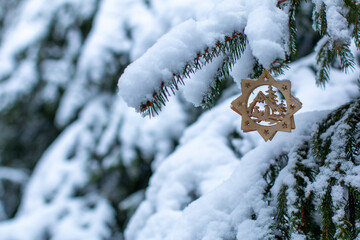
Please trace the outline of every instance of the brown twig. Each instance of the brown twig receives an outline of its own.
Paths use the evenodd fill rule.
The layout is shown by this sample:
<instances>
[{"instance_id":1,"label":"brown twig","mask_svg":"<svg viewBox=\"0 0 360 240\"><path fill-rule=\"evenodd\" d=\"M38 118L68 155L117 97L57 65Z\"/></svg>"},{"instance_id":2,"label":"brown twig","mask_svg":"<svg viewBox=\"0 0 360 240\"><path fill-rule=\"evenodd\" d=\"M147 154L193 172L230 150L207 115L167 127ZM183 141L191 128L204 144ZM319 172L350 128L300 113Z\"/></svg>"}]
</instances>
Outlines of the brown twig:
<instances>
[{"instance_id":1,"label":"brown twig","mask_svg":"<svg viewBox=\"0 0 360 240\"><path fill-rule=\"evenodd\" d=\"M287 1L288 0L279 0L277 4L278 9L279 8L281 4Z\"/></svg>"}]
</instances>

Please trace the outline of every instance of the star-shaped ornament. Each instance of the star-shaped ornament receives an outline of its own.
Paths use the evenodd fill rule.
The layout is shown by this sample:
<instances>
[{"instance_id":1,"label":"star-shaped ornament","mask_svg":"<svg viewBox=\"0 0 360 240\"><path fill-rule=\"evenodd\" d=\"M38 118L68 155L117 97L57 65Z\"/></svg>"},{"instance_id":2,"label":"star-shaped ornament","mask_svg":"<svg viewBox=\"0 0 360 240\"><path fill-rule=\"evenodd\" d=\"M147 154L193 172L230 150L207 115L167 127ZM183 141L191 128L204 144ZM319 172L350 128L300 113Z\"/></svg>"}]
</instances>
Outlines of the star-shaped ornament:
<instances>
[{"instance_id":1,"label":"star-shaped ornament","mask_svg":"<svg viewBox=\"0 0 360 240\"><path fill-rule=\"evenodd\" d=\"M298 99L291 95L291 83L289 80L277 81L265 69L261 76L256 80L241 79L241 84L242 94L231 103L231 108L236 112L242 116L241 129L245 132L258 131L265 141L272 140L275 135L278 131L289 132L293 129L295 129L295 124L293 115L302 107L302 103Z\"/></svg>"}]
</instances>

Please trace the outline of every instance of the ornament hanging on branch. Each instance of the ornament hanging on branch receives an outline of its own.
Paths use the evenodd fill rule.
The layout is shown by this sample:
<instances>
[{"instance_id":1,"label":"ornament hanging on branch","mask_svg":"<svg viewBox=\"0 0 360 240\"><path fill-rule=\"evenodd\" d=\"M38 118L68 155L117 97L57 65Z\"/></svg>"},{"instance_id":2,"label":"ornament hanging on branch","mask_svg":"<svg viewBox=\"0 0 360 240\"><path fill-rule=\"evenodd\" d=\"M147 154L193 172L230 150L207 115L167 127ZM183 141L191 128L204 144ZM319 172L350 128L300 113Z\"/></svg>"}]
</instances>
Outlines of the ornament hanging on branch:
<instances>
[{"instance_id":1,"label":"ornament hanging on branch","mask_svg":"<svg viewBox=\"0 0 360 240\"><path fill-rule=\"evenodd\" d=\"M258 131L265 141L272 140L275 135L278 131L289 132L293 129L295 129L295 124L293 115L302 107L302 103L298 99L291 95L291 83L289 80L277 81L265 69L261 76L256 80L241 79L241 84L242 94L231 103L231 108L236 112L242 116L241 129L245 132Z\"/></svg>"}]
</instances>

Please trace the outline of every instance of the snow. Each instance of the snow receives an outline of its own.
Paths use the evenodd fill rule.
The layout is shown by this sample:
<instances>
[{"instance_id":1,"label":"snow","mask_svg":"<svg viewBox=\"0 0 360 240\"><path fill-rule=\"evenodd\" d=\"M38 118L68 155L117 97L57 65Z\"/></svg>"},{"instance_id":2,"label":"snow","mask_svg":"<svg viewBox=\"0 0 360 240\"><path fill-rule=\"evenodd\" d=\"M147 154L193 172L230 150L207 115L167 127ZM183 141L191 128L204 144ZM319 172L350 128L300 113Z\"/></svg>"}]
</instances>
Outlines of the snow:
<instances>
[{"instance_id":1,"label":"snow","mask_svg":"<svg viewBox=\"0 0 360 240\"><path fill-rule=\"evenodd\" d=\"M146 195L148 200L142 203L140 207L141 211L136 214L133 219L134 224L130 223L127 233L128 239L134 239L134 233L130 233L140 227L138 221L143 222L150 212L154 212L148 221L154 224L145 226L140 238L146 239L157 238L151 235L154 231L152 230L158 222L157 220L161 218L163 222L171 222L169 221L180 214L175 214L185 208L189 202L193 201L192 196L201 195L212 190L214 186L219 185L225 177L229 175L236 164L236 158L227 146L226 137L234 123L235 114L229 119L222 114L232 114L219 108L218 112L214 112L210 118L213 119L216 115L216 119L212 124L207 126L206 130L200 135L194 138L187 144L183 147L178 148L157 170L157 174L153 177L150 183L151 187L147 191ZM161 231L172 229L173 227L161 229ZM166 185L162 184L167 181Z\"/></svg>"},{"instance_id":2,"label":"snow","mask_svg":"<svg viewBox=\"0 0 360 240\"><path fill-rule=\"evenodd\" d=\"M285 59L285 49L283 45L285 41L285 36L287 25L288 20L288 16L282 11L275 6L272 1L266 1L260 5L253 5L248 17L248 22L245 31L253 54L259 61L263 65L265 69L269 69L270 66L273 61L278 58L281 59Z\"/></svg>"},{"instance_id":3,"label":"snow","mask_svg":"<svg viewBox=\"0 0 360 240\"><path fill-rule=\"evenodd\" d=\"M228 111L227 107L229 103L225 103L205 115L211 115L211 117L199 119L199 124L206 120L213 119L208 124L207 129L177 149L157 170L153 176L146 194L146 200L142 203L130 222L126 232L127 239L221 239L245 236L249 239L264 239L267 233L267 227L273 208L267 205L262 197L263 188L265 184L263 175L269 164L269 160L283 152L290 151L301 142L310 137L309 133L316 128L315 122L323 118L327 112L309 113L300 115L296 117L297 128L293 134L279 133L273 142L260 144L257 148L247 153L240 161L227 150L226 137L234 126L235 115ZM293 185L292 181L285 180L290 176L285 167L283 170L286 177L279 176L274 189L278 188L282 183ZM187 205L188 196L193 190L202 197ZM158 234L156 225L159 219L167 222L167 227L161 230L161 238ZM257 215L257 221L251 220L252 211ZM294 164L295 159L289 159L288 165ZM174 220L174 212L183 212L177 215ZM188 130L185 136L195 129ZM198 165L201 170L201 174L198 173ZM222 157L216 156L221 151Z\"/></svg>"},{"instance_id":4,"label":"snow","mask_svg":"<svg viewBox=\"0 0 360 240\"><path fill-rule=\"evenodd\" d=\"M36 85L37 76L34 63L31 61L24 61L18 68L18 72L6 81L0 83L0 111L6 110L14 105L18 99L30 93L32 88Z\"/></svg>"},{"instance_id":5,"label":"snow","mask_svg":"<svg viewBox=\"0 0 360 240\"><path fill-rule=\"evenodd\" d=\"M46 152L40 160L28 184L24 194L24 200L20 206L15 219L5 222L0 225L1 236L6 239L38 239L42 237L46 228L55 239L67 239L71 236L81 239L85 238L93 239L97 239L103 236L109 236L110 232L106 225L113 214L110 205L106 200L94 195L89 194L82 197L73 197L76 190L87 183L89 175L86 173L87 161L86 153L80 149L75 157L71 157L74 150L80 146L84 149L94 147L92 139L94 133L88 130L89 125L92 124L94 118L101 122L101 118L105 119L100 110L102 97L92 102L81 117L79 121L71 125L52 145ZM71 231L65 231L63 231L71 226ZM17 231L17 229L22 229L22 231Z\"/></svg>"},{"instance_id":6,"label":"snow","mask_svg":"<svg viewBox=\"0 0 360 240\"><path fill-rule=\"evenodd\" d=\"M348 28L348 23L345 17L344 16L348 13L348 9L344 6L344 2L339 0L325 0L324 2L326 5L326 10L327 26L329 34L332 39L336 41L336 40L340 41L344 43L350 43L351 38L351 34Z\"/></svg>"},{"instance_id":7,"label":"snow","mask_svg":"<svg viewBox=\"0 0 360 240\"><path fill-rule=\"evenodd\" d=\"M251 69L253 65L255 62L255 58L252 56L251 49L247 46L239 60L236 62L231 72L231 76L235 79L234 80L237 84L237 85L239 89L241 85L241 79L246 79L251 73Z\"/></svg>"},{"instance_id":8,"label":"snow","mask_svg":"<svg viewBox=\"0 0 360 240\"><path fill-rule=\"evenodd\" d=\"M27 172L24 170L7 167L0 167L0 179L5 179L14 182L23 184L24 183L28 180L29 177Z\"/></svg>"}]
</instances>

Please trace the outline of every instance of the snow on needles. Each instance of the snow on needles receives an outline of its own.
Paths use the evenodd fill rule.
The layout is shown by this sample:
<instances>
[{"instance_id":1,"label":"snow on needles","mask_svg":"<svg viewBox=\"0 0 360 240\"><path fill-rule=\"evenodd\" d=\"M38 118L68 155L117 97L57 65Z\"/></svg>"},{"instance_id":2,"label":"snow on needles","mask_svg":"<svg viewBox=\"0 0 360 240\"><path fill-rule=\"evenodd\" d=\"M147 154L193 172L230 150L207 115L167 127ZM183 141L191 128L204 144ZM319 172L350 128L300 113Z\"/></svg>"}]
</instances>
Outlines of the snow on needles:
<instances>
[{"instance_id":1,"label":"snow on needles","mask_svg":"<svg viewBox=\"0 0 360 240\"><path fill-rule=\"evenodd\" d=\"M235 32L244 32L247 34L253 54L263 66L268 67L276 58L285 58L284 41L285 28L287 23L287 18L286 14L276 7L276 3L272 0L260 1L234 1L224 0L210 12L208 17L196 20L190 19L175 27L169 32L162 37L141 57L126 68L124 73L120 78L118 83L119 93L124 99L130 107L134 107L138 112L140 109L140 105L153 98L153 93L159 91L162 82L166 86L170 86L172 81L173 74L183 71L184 66L190 61L195 58L197 53L202 51L207 47L214 46L217 41L223 41L225 36L230 36Z\"/></svg>"}]
</instances>

